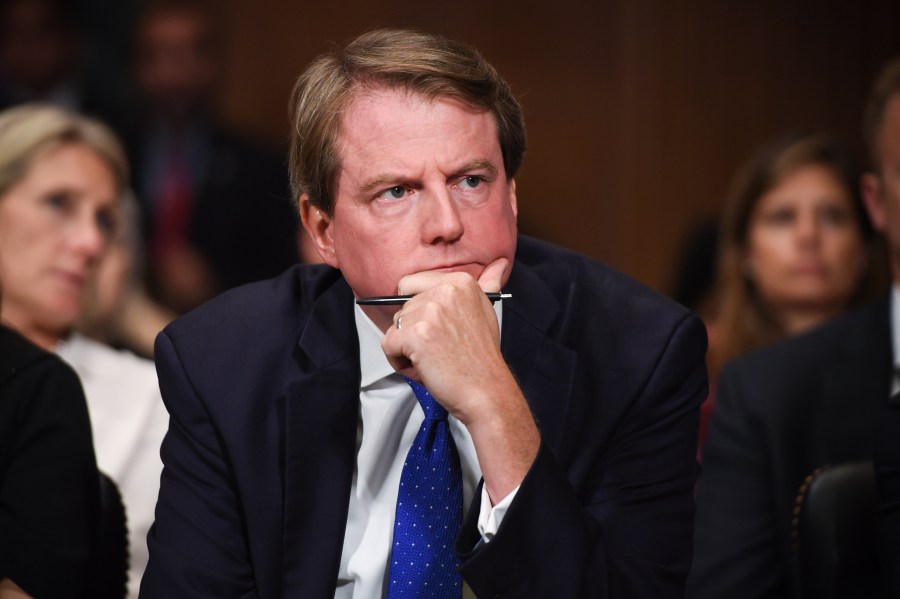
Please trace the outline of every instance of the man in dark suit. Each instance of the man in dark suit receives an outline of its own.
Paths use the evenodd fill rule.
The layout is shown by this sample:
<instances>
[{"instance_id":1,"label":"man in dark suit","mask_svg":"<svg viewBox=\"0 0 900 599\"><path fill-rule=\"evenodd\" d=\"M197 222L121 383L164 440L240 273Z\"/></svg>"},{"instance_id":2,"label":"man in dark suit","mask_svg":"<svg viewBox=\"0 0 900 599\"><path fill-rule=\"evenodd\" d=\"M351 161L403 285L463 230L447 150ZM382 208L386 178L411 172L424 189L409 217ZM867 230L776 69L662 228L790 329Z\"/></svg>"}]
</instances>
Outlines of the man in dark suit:
<instances>
[{"instance_id":1,"label":"man in dark suit","mask_svg":"<svg viewBox=\"0 0 900 599\"><path fill-rule=\"evenodd\" d=\"M698 409L706 391L704 328L694 315L620 274L577 254L516 235L516 173L525 150L522 110L500 75L472 48L433 35L381 29L311 63L295 87L291 173L304 224L327 266L293 267L277 279L231 291L168 327L157 341L156 357L171 426L161 451L165 465L142 597L393 597L401 504L397 490L406 473L404 458L424 417L402 374L422 383L446 410L462 470L465 519L451 531L466 597L681 597L690 560ZM412 295L400 308L354 306L353 297ZM431 595L424 586L411 586L413 596L459 597L461 592ZM502 290L512 296L492 306L484 293ZM428 571L431 561L412 561L413 571Z\"/></svg>"},{"instance_id":2,"label":"man in dark suit","mask_svg":"<svg viewBox=\"0 0 900 599\"><path fill-rule=\"evenodd\" d=\"M900 62L889 64L875 85L867 107L866 132L873 169L862 177L862 191L874 228L888 236L894 285L891 295L829 323L812 332L782 342L733 362L724 369L718 392L716 412L704 450L704 470L699 482L694 562L688 584L688 598L800 597L800 582L796 579L791 534L791 521L798 491L805 477L820 467L860 460L873 460L876 424L892 388L897 339L892 327L900 300L896 285L900 274L900 187L897 174L900 163Z\"/></svg>"},{"instance_id":3,"label":"man in dark suit","mask_svg":"<svg viewBox=\"0 0 900 599\"><path fill-rule=\"evenodd\" d=\"M177 313L184 313L228 288L273 276L297 262L296 235L298 218L289 199L283 159L262 145L225 126L214 116L213 103L221 70L219 54L220 35L215 32L213 20L200 3L188 1L149 2L136 27L134 50L134 76L139 107L134 122L118 123L127 144L143 220L142 233L147 242L148 290L155 299Z\"/></svg>"},{"instance_id":4,"label":"man in dark suit","mask_svg":"<svg viewBox=\"0 0 900 599\"><path fill-rule=\"evenodd\" d=\"M900 275L900 89L900 58L887 67L877 89L885 99L880 134L873 140L877 145L880 160L877 171L868 183L876 221L881 223L887 233L891 265L895 283L892 295L892 320L893 348L897 353L899 343L897 314L900 310L900 293L897 288ZM879 496L879 511L877 525L879 555L888 596L894 597L900 595L900 392L900 380L895 378L892 389L893 395L885 406L880 423L875 462ZM900 373L895 352L893 364L895 377Z\"/></svg>"}]
</instances>

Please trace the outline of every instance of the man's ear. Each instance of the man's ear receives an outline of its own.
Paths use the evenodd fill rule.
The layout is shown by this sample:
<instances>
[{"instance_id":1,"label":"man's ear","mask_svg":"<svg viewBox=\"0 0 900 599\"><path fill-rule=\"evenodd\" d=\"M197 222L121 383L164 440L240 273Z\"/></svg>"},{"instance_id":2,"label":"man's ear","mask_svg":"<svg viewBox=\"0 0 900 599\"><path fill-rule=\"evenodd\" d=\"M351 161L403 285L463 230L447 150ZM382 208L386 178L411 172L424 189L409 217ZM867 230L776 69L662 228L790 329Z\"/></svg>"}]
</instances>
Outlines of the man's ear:
<instances>
[{"instance_id":1,"label":"man's ear","mask_svg":"<svg viewBox=\"0 0 900 599\"><path fill-rule=\"evenodd\" d=\"M312 241L317 251L325 263L339 269L334 247L332 231L332 219L322 211L311 204L308 194L303 193L299 199L300 215L304 228Z\"/></svg>"},{"instance_id":2,"label":"man's ear","mask_svg":"<svg viewBox=\"0 0 900 599\"><path fill-rule=\"evenodd\" d=\"M862 175L860 187L862 197L871 221L873 228L882 233L886 232L887 224L887 210L882 183L878 175L871 172L867 172Z\"/></svg>"},{"instance_id":3,"label":"man's ear","mask_svg":"<svg viewBox=\"0 0 900 599\"><path fill-rule=\"evenodd\" d=\"M509 199L510 205L513 213L517 218L518 210L517 206L516 187L516 183L514 178L509 181Z\"/></svg>"}]
</instances>

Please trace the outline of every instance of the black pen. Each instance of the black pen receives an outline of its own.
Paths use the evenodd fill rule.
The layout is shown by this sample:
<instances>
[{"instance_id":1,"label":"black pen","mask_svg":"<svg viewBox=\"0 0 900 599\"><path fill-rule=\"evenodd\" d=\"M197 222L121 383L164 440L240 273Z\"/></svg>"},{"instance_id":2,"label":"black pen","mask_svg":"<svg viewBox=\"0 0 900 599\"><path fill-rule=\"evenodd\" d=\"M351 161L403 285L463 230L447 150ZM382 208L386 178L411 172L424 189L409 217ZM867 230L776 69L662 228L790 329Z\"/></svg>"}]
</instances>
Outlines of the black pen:
<instances>
[{"instance_id":1,"label":"black pen","mask_svg":"<svg viewBox=\"0 0 900 599\"><path fill-rule=\"evenodd\" d=\"M401 305L410 300L414 296L408 295L397 295L395 296L381 296L361 298L356 299L357 305ZM505 299L509 299L513 296L509 293L489 292L484 295L493 303L499 300Z\"/></svg>"}]
</instances>

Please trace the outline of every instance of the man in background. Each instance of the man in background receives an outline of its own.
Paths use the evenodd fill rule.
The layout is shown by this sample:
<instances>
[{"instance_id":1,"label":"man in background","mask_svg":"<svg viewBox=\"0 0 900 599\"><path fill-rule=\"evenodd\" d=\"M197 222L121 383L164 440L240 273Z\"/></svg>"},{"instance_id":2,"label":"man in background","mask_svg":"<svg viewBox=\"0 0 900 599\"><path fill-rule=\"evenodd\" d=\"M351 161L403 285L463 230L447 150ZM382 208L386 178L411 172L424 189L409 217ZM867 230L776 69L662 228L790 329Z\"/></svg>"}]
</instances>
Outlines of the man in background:
<instances>
[{"instance_id":1,"label":"man in background","mask_svg":"<svg viewBox=\"0 0 900 599\"><path fill-rule=\"evenodd\" d=\"M268 149L222 126L213 115L212 100L220 79L222 40L210 15L198 4L179 0L150 3L138 20L135 37L134 75L140 118L124 129L135 176L135 188L141 201L147 250L149 292L176 313L188 310L226 289L250 281L274 276L297 261L296 216L288 197L287 178L281 159Z\"/></svg>"}]
</instances>

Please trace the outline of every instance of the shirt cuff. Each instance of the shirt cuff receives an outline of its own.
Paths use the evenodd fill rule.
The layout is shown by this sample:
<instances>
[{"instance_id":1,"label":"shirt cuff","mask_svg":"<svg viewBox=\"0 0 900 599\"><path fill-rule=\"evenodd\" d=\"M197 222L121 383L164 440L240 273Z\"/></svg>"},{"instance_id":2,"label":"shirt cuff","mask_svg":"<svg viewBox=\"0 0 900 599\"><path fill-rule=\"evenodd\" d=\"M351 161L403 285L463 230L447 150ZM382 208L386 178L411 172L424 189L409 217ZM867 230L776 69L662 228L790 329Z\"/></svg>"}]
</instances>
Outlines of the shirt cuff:
<instances>
[{"instance_id":1,"label":"shirt cuff","mask_svg":"<svg viewBox=\"0 0 900 599\"><path fill-rule=\"evenodd\" d=\"M492 507L489 495L485 486L482 487L480 510L477 527L484 543L488 543L496 534L508 508L519 490L520 486L518 486L499 502Z\"/></svg>"}]
</instances>

